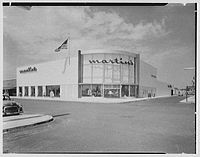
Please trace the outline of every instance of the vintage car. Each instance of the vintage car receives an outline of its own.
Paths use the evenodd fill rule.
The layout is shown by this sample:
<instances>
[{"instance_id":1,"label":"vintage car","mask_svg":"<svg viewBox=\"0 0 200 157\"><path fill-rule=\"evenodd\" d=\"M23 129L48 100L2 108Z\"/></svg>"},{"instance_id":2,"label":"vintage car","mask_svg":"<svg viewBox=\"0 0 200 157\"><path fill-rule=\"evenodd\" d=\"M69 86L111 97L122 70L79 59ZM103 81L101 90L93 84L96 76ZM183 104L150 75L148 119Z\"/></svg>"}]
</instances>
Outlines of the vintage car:
<instances>
[{"instance_id":1,"label":"vintage car","mask_svg":"<svg viewBox=\"0 0 200 157\"><path fill-rule=\"evenodd\" d=\"M18 103L10 99L12 98L8 97L10 96L8 95L3 94L3 111L2 109L3 113L3 116L10 115L16 115L22 113L23 113L23 109L22 105L21 105Z\"/></svg>"}]
</instances>

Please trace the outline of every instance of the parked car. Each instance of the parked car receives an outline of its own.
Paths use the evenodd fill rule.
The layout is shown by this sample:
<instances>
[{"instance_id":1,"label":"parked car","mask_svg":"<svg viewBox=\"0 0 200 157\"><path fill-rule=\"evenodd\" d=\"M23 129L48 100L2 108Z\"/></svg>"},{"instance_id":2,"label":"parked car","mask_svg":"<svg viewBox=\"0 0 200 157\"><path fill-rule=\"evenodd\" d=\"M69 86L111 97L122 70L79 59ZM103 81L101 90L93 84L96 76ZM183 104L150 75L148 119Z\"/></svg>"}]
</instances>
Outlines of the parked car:
<instances>
[{"instance_id":1,"label":"parked car","mask_svg":"<svg viewBox=\"0 0 200 157\"><path fill-rule=\"evenodd\" d=\"M22 113L23 113L23 109L22 105L21 105L18 103L12 100L11 99L9 95L7 95L3 94L3 116L10 115L16 115Z\"/></svg>"}]
</instances>

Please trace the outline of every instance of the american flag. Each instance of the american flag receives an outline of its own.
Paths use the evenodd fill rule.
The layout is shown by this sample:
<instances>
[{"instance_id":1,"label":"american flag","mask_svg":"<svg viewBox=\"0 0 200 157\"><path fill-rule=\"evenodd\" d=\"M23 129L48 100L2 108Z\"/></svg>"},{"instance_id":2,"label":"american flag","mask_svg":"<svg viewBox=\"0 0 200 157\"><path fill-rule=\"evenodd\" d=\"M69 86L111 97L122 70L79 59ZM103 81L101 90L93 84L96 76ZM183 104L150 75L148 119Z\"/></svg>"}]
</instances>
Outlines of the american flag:
<instances>
[{"instance_id":1,"label":"american flag","mask_svg":"<svg viewBox=\"0 0 200 157\"><path fill-rule=\"evenodd\" d=\"M56 50L55 48L55 52L58 52L62 49L67 49L68 38L67 40L63 42L61 46L59 46Z\"/></svg>"}]
</instances>

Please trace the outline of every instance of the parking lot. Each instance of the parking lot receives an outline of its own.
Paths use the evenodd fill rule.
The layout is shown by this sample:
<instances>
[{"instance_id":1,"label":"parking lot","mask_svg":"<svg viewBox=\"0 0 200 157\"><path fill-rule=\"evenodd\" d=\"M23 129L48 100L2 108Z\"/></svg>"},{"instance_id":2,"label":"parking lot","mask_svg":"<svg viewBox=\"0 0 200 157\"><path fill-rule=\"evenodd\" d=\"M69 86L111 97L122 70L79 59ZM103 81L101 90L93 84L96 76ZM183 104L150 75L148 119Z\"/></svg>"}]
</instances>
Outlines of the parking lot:
<instances>
[{"instance_id":1,"label":"parking lot","mask_svg":"<svg viewBox=\"0 0 200 157\"><path fill-rule=\"evenodd\" d=\"M53 116L54 120L49 123L13 130L3 134L3 149L4 153L73 153L92 152L96 153L105 152L136 153L138 152L145 153L195 153L195 104L189 103L179 103L180 100L185 99L182 97L168 97L137 102L121 103L116 104L114 103L107 104L99 103L90 103L51 101L15 99L23 105L25 113L49 114Z\"/></svg>"}]
</instances>

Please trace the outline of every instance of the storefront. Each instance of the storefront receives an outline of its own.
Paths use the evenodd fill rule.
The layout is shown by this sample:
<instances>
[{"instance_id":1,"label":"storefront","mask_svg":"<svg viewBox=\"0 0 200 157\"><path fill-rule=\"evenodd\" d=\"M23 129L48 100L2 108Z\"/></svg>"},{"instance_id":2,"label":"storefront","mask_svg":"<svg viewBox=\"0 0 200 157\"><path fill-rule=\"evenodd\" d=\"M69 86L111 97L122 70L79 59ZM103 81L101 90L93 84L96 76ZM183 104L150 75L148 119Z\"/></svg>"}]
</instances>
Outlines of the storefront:
<instances>
[{"instance_id":1,"label":"storefront","mask_svg":"<svg viewBox=\"0 0 200 157\"><path fill-rule=\"evenodd\" d=\"M109 51L97 50L95 51L90 51L84 52L79 56L81 62L80 66L81 72L80 78L81 77L79 84L80 88L80 96L83 97L87 96L96 97L116 98L125 97L138 97L139 69L139 55L137 54L121 51Z\"/></svg>"},{"instance_id":2,"label":"storefront","mask_svg":"<svg viewBox=\"0 0 200 157\"><path fill-rule=\"evenodd\" d=\"M156 83L157 79L156 77L157 73L155 68L148 64L140 60L140 55L135 53L123 51L103 50L91 50L89 51L79 51L74 55L64 59L37 64L27 66L19 67L17 69L17 96L26 97L56 97L64 100L75 99L83 97L100 97L109 98L138 97L147 97L149 93L153 96L157 95L157 90Z\"/></svg>"}]
</instances>

